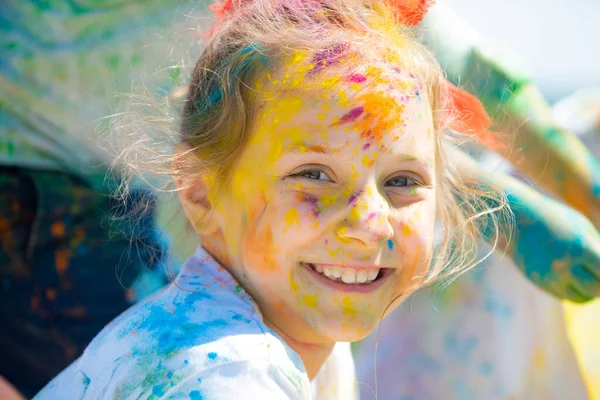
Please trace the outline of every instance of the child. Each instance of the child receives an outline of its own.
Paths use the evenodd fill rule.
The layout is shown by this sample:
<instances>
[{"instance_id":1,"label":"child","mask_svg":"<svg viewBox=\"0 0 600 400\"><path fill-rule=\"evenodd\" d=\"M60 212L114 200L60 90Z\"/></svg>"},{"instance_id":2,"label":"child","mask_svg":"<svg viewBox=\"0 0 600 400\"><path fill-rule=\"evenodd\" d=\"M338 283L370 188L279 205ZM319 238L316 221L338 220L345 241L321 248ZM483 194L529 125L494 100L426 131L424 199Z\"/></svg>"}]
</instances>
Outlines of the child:
<instances>
[{"instance_id":1,"label":"child","mask_svg":"<svg viewBox=\"0 0 600 400\"><path fill-rule=\"evenodd\" d=\"M217 8L220 20L195 68L182 117L180 143L173 161L173 174L184 209L202 244L172 284L120 315L93 340L80 359L54 379L36 398L188 398L193 399L356 398L353 364L345 343L366 337L392 309L416 289L443 274L457 272L477 262L475 245L483 230L494 239L504 198L491 188L481 189L456 177L444 151L444 127L461 128L489 139L485 126L488 119L475 100L446 82L430 53L415 42L407 30L396 23L413 24L419 10L406 9L395 3L339 0L291 1L229 1Z\"/></svg>"}]
</instances>

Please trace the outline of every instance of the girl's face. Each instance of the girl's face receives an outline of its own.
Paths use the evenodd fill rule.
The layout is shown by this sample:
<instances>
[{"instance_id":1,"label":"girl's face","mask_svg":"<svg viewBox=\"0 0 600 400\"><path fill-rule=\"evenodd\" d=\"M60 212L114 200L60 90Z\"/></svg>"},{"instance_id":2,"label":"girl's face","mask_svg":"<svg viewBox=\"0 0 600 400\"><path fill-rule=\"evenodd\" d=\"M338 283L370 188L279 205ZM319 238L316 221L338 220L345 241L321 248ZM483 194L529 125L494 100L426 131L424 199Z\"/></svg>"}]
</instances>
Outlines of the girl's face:
<instances>
[{"instance_id":1,"label":"girl's face","mask_svg":"<svg viewBox=\"0 0 600 400\"><path fill-rule=\"evenodd\" d=\"M330 79L310 79L310 73L290 74L261 86L262 97L252 136L233 170L227 190L212 201L221 232L227 265L258 304L266 320L293 338L304 342L353 341L370 334L384 315L410 293L426 271L431 258L436 204L435 181L435 138L431 108L426 94L414 78L398 70L372 67L362 73ZM303 89L277 90L282 86Z\"/></svg>"}]
</instances>

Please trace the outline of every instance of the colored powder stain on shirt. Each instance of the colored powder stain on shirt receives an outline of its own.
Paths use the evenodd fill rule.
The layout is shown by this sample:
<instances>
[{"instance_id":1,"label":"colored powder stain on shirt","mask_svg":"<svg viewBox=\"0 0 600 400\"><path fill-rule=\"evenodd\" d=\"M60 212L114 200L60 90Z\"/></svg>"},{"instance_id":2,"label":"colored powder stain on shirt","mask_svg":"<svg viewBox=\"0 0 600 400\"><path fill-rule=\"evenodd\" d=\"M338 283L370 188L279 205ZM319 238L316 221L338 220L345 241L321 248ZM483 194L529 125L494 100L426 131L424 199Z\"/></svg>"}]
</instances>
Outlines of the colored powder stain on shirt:
<instances>
[{"instance_id":1,"label":"colored powder stain on shirt","mask_svg":"<svg viewBox=\"0 0 600 400\"><path fill-rule=\"evenodd\" d=\"M214 360L218 357L218 354L215 352L209 352L207 356L208 356L209 359Z\"/></svg>"},{"instance_id":2,"label":"colored powder stain on shirt","mask_svg":"<svg viewBox=\"0 0 600 400\"><path fill-rule=\"evenodd\" d=\"M192 400L202 400L203 398L200 392L201 391L196 390L189 392L189 399Z\"/></svg>"},{"instance_id":3,"label":"colored powder stain on shirt","mask_svg":"<svg viewBox=\"0 0 600 400\"><path fill-rule=\"evenodd\" d=\"M237 284L235 288L235 293L238 294L242 293L243 291L243 289L241 285L239 284Z\"/></svg>"},{"instance_id":4,"label":"colored powder stain on shirt","mask_svg":"<svg viewBox=\"0 0 600 400\"><path fill-rule=\"evenodd\" d=\"M164 396L165 392L163 388L161 386L157 385L152 387L152 394L159 397Z\"/></svg>"},{"instance_id":5,"label":"colored powder stain on shirt","mask_svg":"<svg viewBox=\"0 0 600 400\"><path fill-rule=\"evenodd\" d=\"M479 367L479 371L482 375L489 376L491 375L494 369L492 364L491 363L486 361L486 362L481 363Z\"/></svg>"}]
</instances>

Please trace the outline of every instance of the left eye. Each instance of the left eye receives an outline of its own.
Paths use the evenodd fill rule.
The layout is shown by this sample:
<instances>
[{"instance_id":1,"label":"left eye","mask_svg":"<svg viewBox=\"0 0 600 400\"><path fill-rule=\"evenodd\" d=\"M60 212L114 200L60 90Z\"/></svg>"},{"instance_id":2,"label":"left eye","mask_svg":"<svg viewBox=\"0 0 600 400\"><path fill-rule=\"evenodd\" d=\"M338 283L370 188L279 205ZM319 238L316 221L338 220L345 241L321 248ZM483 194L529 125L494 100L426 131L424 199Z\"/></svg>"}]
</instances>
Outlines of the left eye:
<instances>
[{"instance_id":1,"label":"left eye","mask_svg":"<svg viewBox=\"0 0 600 400\"><path fill-rule=\"evenodd\" d=\"M386 182L386 186L393 187L407 187L418 186L418 183L414 180L406 176L399 176L389 180Z\"/></svg>"}]
</instances>

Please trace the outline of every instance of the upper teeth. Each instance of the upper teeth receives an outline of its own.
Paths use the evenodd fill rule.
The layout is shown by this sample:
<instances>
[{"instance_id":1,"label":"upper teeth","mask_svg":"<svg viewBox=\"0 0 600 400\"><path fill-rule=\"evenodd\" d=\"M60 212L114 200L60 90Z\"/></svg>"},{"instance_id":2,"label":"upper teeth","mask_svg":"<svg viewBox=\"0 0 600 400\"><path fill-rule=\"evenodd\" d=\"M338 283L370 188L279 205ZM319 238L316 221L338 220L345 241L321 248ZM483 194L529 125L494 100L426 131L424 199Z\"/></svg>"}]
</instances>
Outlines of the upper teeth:
<instances>
[{"instance_id":1,"label":"upper teeth","mask_svg":"<svg viewBox=\"0 0 600 400\"><path fill-rule=\"evenodd\" d=\"M358 283L369 283L376 279L380 270L379 268L368 268L359 269L351 268L329 267L321 268L317 266L313 266L315 270L330 279L336 281L340 279L345 283L349 284Z\"/></svg>"}]
</instances>

